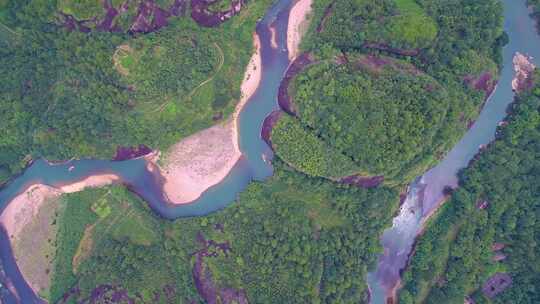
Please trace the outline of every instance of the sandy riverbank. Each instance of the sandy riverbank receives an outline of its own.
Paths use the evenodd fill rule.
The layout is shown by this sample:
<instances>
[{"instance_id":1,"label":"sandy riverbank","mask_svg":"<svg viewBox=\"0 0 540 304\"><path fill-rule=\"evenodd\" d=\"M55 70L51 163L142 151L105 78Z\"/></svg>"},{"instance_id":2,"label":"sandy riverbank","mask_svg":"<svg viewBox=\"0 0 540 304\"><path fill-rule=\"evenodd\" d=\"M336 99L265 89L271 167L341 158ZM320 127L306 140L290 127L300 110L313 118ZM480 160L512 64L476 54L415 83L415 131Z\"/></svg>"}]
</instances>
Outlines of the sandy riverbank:
<instances>
[{"instance_id":1,"label":"sandy riverbank","mask_svg":"<svg viewBox=\"0 0 540 304\"><path fill-rule=\"evenodd\" d=\"M302 37L308 29L309 25L308 15L310 14L311 10L312 0L298 0L291 9L289 17L287 35L287 46L289 54L289 58L291 61L297 57L299 52L299 47Z\"/></svg>"},{"instance_id":2,"label":"sandy riverbank","mask_svg":"<svg viewBox=\"0 0 540 304\"><path fill-rule=\"evenodd\" d=\"M59 206L59 199L62 194L67 193L77 192L89 187L98 187L114 183L119 180L118 176L111 174L104 174L89 177L77 182L57 187L53 187L42 184L34 184L10 201L0 215L0 225L4 227L9 237L15 259L24 278L36 294L47 293L50 287L51 267L54 256L54 247L46 240L54 239L56 234L55 226L50 225L54 218L56 210Z\"/></svg>"},{"instance_id":3,"label":"sandy riverbank","mask_svg":"<svg viewBox=\"0 0 540 304\"><path fill-rule=\"evenodd\" d=\"M223 123L201 131L186 138L173 146L164 155L163 165L158 165L159 153L154 153L145 158L149 161L148 169L154 172L158 170L163 179L164 194L172 204L184 204L192 202L201 196L204 191L222 181L229 173L242 156L239 146L239 116L242 109L259 85L262 74L260 47L260 41L258 35L254 34L254 40L255 52L250 61L246 70L243 82L241 86L242 96L231 118Z\"/></svg>"},{"instance_id":4,"label":"sandy riverbank","mask_svg":"<svg viewBox=\"0 0 540 304\"><path fill-rule=\"evenodd\" d=\"M24 192L13 199L0 216L0 224L5 228L9 238L15 259L22 275L36 294L47 293L50 287L51 271L51 267L54 256L54 246L50 241L56 237L56 226L50 224L55 217L55 213L59 206L58 199L62 193L60 190L47 186L41 184L37 184L30 187Z\"/></svg>"},{"instance_id":5,"label":"sandy riverbank","mask_svg":"<svg viewBox=\"0 0 540 304\"><path fill-rule=\"evenodd\" d=\"M8 203L7 206L0 215L0 224L4 226L10 237L16 237L29 222L36 216L37 212L44 202L50 199L55 199L65 193L79 192L86 188L99 187L112 184L119 181L119 177L113 174L103 174L88 177L80 181L70 184L63 185L58 187L53 187L42 184L35 184L30 186L24 191Z\"/></svg>"},{"instance_id":6,"label":"sandy riverbank","mask_svg":"<svg viewBox=\"0 0 540 304\"><path fill-rule=\"evenodd\" d=\"M37 184L31 186L25 191L14 198L7 206L0 215L0 224L4 226L8 234L10 239L17 238L20 234L24 227L30 223L37 214L40 208L46 201L58 198L63 192L55 188L41 184Z\"/></svg>"},{"instance_id":7,"label":"sandy riverbank","mask_svg":"<svg viewBox=\"0 0 540 304\"><path fill-rule=\"evenodd\" d=\"M103 174L97 175L90 176L80 181L58 187L61 192L68 193L72 193L81 191L86 188L93 188L100 187L116 183L116 182L120 181L120 177L116 175L112 174Z\"/></svg>"},{"instance_id":8,"label":"sandy riverbank","mask_svg":"<svg viewBox=\"0 0 540 304\"><path fill-rule=\"evenodd\" d=\"M277 35L277 30L274 24L273 24L268 28L270 29L271 37L271 46L273 49L277 49L278 48Z\"/></svg>"}]
</instances>

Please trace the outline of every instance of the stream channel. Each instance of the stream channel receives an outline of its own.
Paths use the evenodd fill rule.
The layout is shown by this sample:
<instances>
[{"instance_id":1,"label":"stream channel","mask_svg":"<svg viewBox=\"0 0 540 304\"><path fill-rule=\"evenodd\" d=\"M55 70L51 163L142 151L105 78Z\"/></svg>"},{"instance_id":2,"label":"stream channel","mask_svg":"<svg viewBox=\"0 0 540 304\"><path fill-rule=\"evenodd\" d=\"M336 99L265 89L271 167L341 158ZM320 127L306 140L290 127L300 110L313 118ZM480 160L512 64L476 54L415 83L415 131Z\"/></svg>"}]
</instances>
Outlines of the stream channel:
<instances>
[{"instance_id":1,"label":"stream channel","mask_svg":"<svg viewBox=\"0 0 540 304\"><path fill-rule=\"evenodd\" d=\"M261 138L260 131L265 117L278 108L277 95L279 84L289 64L286 40L288 17L293 0L278 0L256 27L261 40L262 79L258 88L240 114L240 147L244 155L224 180L208 190L197 200L189 204L175 206L167 203L155 176L147 170L145 159L135 159L123 161L91 160L74 160L59 164L51 164L44 160L37 160L20 175L11 181L0 190L0 212L15 197L33 184L42 183L53 187L76 182L90 176L110 173L118 175L123 183L148 203L155 212L168 219L205 215L219 210L234 202L238 194L253 180L263 180L273 174L272 165L267 161L272 159L272 151ZM392 228L388 229L380 239L386 251L381 256L376 269L368 275L372 303L377 304L383 303L399 280L399 272L405 265L416 236L421 230L426 217L441 201L443 188L448 185L455 186L457 182L456 173L467 164L478 151L480 146L493 140L497 125L505 116L505 110L513 98L511 83L513 76L512 57L516 51L533 56L537 65L540 57L540 40L536 33L534 24L525 5L525 0L503 0L505 12L505 29L510 38L510 43L503 49L504 65L498 86L488 101L475 124L439 165L430 170L410 185L407 197L398 216L394 219ZM0 276L0 282L10 290L0 295L2 303L43 303L25 281L16 265L7 235L4 230L0 228L0 258L4 271ZM270 24L276 28L278 48L273 49L271 45Z\"/></svg>"}]
</instances>

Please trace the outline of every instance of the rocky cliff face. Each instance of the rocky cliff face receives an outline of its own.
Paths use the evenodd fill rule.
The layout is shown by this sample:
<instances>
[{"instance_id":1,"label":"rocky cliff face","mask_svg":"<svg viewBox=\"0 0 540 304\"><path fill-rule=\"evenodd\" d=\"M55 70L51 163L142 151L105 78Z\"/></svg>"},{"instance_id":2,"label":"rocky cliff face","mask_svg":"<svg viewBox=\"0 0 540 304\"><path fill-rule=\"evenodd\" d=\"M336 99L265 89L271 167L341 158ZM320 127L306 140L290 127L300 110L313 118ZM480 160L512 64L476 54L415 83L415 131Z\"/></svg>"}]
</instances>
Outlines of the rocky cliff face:
<instances>
[{"instance_id":1,"label":"rocky cliff face","mask_svg":"<svg viewBox=\"0 0 540 304\"><path fill-rule=\"evenodd\" d=\"M512 82L512 87L514 91L519 92L531 88L533 84L532 77L533 72L536 67L532 62L532 57L516 52L513 59L513 63L515 72L515 76Z\"/></svg>"}]
</instances>

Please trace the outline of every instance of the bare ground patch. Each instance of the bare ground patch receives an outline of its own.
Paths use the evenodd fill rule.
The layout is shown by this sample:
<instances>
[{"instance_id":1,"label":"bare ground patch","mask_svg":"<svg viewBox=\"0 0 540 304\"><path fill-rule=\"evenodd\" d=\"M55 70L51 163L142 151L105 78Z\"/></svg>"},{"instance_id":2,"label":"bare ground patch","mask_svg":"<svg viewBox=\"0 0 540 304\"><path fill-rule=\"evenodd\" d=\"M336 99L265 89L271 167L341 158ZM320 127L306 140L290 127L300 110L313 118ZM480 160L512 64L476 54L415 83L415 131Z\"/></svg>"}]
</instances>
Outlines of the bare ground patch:
<instances>
[{"instance_id":1,"label":"bare ground patch","mask_svg":"<svg viewBox=\"0 0 540 304\"><path fill-rule=\"evenodd\" d=\"M133 49L128 44L125 44L118 46L116 50L113 55L113 63L115 68L122 76L126 76L129 74L129 70L121 64L121 62L122 58L133 53Z\"/></svg>"}]
</instances>

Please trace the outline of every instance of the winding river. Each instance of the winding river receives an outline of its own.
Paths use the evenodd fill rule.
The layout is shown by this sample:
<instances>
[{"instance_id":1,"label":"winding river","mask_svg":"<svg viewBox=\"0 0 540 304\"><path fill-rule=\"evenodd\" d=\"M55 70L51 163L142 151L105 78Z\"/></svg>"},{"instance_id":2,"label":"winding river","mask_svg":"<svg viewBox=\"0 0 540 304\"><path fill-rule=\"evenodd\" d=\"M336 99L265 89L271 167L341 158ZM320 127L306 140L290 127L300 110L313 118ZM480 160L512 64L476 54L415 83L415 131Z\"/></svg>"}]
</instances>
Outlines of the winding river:
<instances>
[{"instance_id":1,"label":"winding river","mask_svg":"<svg viewBox=\"0 0 540 304\"><path fill-rule=\"evenodd\" d=\"M286 45L286 37L288 16L293 0L278 0L256 27L260 37L263 73L260 85L240 114L240 147L244 155L222 182L206 191L199 199L190 204L171 206L163 197L160 185L154 175L148 171L144 158L117 162L102 160L74 160L59 164L50 164L43 160L37 160L20 176L14 179L0 191L0 213L7 203L33 184L41 183L55 187L82 180L88 176L111 173L118 175L123 183L145 200L160 215L169 219L181 217L204 215L221 209L234 201L238 193L244 189L251 180L261 180L272 175L272 167L268 161L273 157L272 152L259 135L264 118L278 108L277 95L279 84L289 63ZM399 270L403 268L415 238L421 228L425 218L441 199L443 186L456 184L456 172L465 166L478 151L479 145L489 143L493 138L497 123L504 118L507 105L512 101L513 95L510 84L513 74L511 61L514 52L519 51L540 58L540 47L532 20L526 17L528 13L523 0L504 0L505 12L505 28L510 37L510 43L504 50L504 66L498 87L487 103L479 118L473 127L439 165L433 168L411 185L410 190L399 215L395 218L393 227L385 232L381 240L386 252L381 256L377 269L368 276L373 304L384 303L387 295L399 280ZM23 303L42 303L25 282L15 263L8 238L4 230L0 228L0 258L5 274L0 273L0 282L12 291L0 296L3 303L17 303L16 296ZM271 23L276 29L278 48L272 48L270 28ZM423 191L423 199L418 195Z\"/></svg>"},{"instance_id":2,"label":"winding river","mask_svg":"<svg viewBox=\"0 0 540 304\"><path fill-rule=\"evenodd\" d=\"M270 161L273 156L272 151L262 139L260 133L264 119L273 111L278 109L277 98L278 86L289 63L286 39L289 13L293 0L279 0L270 9L258 24L256 29L261 41L262 70L263 74L259 86L240 114L239 130L240 136L240 147L243 153L242 157L223 181L208 190L198 199L190 204L176 205L168 204L161 193L161 187L155 175L147 170L145 159L135 159L123 161L91 160L74 160L59 164L51 164L44 160L37 160L18 177L0 190L0 213L12 199L32 185L39 183L55 187L80 181L89 176L111 173L120 177L122 183L146 201L152 209L165 218L172 219L184 217L205 215L221 209L234 202L238 193L245 189L251 180L262 180L272 175L273 171ZM0 258L5 274L0 273L0 283L6 286L11 292L0 295L1 303L17 303L16 296L23 304L42 303L25 281L17 267L6 232L0 228ZM276 29L277 48L272 48L270 25Z\"/></svg>"},{"instance_id":3,"label":"winding river","mask_svg":"<svg viewBox=\"0 0 540 304\"><path fill-rule=\"evenodd\" d=\"M530 13L525 4L526 0L503 0L505 21L504 28L510 38L510 42L503 50L503 68L499 80L498 86L488 100L475 124L437 166L432 168L410 185L406 200L401 207L399 215L394 218L392 227L384 232L381 241L385 253L380 258L376 269L367 276L371 292L371 304L385 304L387 297L391 296L394 288L399 283L400 272L406 264L416 237L421 231L426 220L440 204L444 198L443 193L445 186L457 186L457 172L468 165L469 161L478 153L481 145L486 145L495 138L495 132L499 122L505 118L508 105L513 101L514 94L511 85L514 74L512 59L515 53L518 52L532 56L536 65L540 66L540 39L533 19L528 17Z\"/></svg>"}]
</instances>

